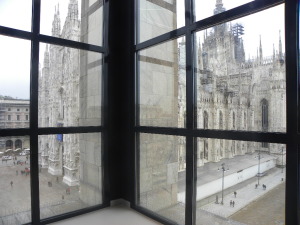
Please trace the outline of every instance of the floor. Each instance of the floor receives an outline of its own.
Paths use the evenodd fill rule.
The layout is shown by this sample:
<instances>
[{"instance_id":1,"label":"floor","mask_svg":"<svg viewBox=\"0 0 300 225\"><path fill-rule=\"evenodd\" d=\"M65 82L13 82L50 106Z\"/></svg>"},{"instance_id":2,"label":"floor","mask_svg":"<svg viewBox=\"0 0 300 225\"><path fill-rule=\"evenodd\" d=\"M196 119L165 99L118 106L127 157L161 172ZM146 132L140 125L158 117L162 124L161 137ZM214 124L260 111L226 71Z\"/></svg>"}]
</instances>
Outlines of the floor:
<instances>
[{"instance_id":1,"label":"floor","mask_svg":"<svg viewBox=\"0 0 300 225\"><path fill-rule=\"evenodd\" d=\"M90 225L161 225L161 224L135 211L124 204L116 204L116 205L97 211L68 219L51 224L54 225L85 225L83 224Z\"/></svg>"}]
</instances>

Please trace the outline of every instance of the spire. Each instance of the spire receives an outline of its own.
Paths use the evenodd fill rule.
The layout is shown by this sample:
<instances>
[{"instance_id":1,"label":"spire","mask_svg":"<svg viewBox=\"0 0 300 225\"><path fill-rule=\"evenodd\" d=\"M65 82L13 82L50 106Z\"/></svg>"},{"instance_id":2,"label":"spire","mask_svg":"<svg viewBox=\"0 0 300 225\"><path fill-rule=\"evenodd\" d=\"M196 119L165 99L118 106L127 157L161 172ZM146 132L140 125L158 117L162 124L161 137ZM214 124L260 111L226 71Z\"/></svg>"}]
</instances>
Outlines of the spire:
<instances>
[{"instance_id":1,"label":"spire","mask_svg":"<svg viewBox=\"0 0 300 225\"><path fill-rule=\"evenodd\" d=\"M61 30L61 26L59 13L59 9L58 7L57 9L55 5L55 10L54 18L52 24L52 36L59 37L60 35Z\"/></svg>"},{"instance_id":2,"label":"spire","mask_svg":"<svg viewBox=\"0 0 300 225\"><path fill-rule=\"evenodd\" d=\"M199 36L198 49L198 68L201 69L203 68L202 61L203 63L202 55L201 40Z\"/></svg>"},{"instance_id":3,"label":"spire","mask_svg":"<svg viewBox=\"0 0 300 225\"><path fill-rule=\"evenodd\" d=\"M222 0L216 0L216 6L215 4L216 8L214 10L214 15L221 13L227 10L223 7L223 5Z\"/></svg>"},{"instance_id":4,"label":"spire","mask_svg":"<svg viewBox=\"0 0 300 225\"><path fill-rule=\"evenodd\" d=\"M261 36L260 34L260 38L259 51L259 57L260 63L262 63L263 57L262 47L261 40Z\"/></svg>"},{"instance_id":5,"label":"spire","mask_svg":"<svg viewBox=\"0 0 300 225\"><path fill-rule=\"evenodd\" d=\"M216 5L214 6L218 7L222 7L223 5L222 0L216 0Z\"/></svg>"},{"instance_id":6,"label":"spire","mask_svg":"<svg viewBox=\"0 0 300 225\"><path fill-rule=\"evenodd\" d=\"M78 1L76 0L70 0L68 8L68 16L70 19L74 19L77 20L78 18Z\"/></svg>"},{"instance_id":7,"label":"spire","mask_svg":"<svg viewBox=\"0 0 300 225\"><path fill-rule=\"evenodd\" d=\"M50 45L46 44L46 48L44 54L44 60L43 67L49 68L49 46Z\"/></svg>"},{"instance_id":8,"label":"spire","mask_svg":"<svg viewBox=\"0 0 300 225\"><path fill-rule=\"evenodd\" d=\"M275 46L273 42L273 62L275 62Z\"/></svg>"},{"instance_id":9,"label":"spire","mask_svg":"<svg viewBox=\"0 0 300 225\"><path fill-rule=\"evenodd\" d=\"M282 60L283 58L282 47L281 34L281 30L279 30L279 59Z\"/></svg>"}]
</instances>

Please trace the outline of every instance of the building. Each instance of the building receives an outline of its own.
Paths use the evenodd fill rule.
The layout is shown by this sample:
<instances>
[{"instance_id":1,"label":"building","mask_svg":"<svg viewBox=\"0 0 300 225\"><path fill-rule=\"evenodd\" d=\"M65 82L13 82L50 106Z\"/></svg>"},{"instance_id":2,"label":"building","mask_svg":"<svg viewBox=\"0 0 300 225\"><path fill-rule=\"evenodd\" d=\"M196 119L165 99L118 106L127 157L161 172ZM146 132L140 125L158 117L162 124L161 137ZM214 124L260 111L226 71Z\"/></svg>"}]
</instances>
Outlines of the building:
<instances>
[{"instance_id":1,"label":"building","mask_svg":"<svg viewBox=\"0 0 300 225\"><path fill-rule=\"evenodd\" d=\"M66 127L93 126L101 123L101 85L100 74L102 63L101 55L95 53L73 48L56 45L46 45L43 60L39 74L39 127ZM98 204L102 201L101 188L101 153L100 149L101 145L101 140L98 133L94 134L67 134L45 135L39 136L39 142L40 166L47 169L50 174L63 177L63 182L69 186L76 186L80 187L81 200L88 205ZM66 18L64 23L61 27L61 22L59 5L56 6L52 26L52 36L75 41L99 41L98 37L101 36L101 32L95 31L94 26L98 25L101 26L101 14L100 9L90 16L88 12L89 5L84 1L81 2L81 15L79 15L79 6L77 0L70 0L68 5ZM87 20L92 15L94 23L89 23L89 27L86 26ZM84 176L87 171L91 176Z\"/></svg>"},{"instance_id":2,"label":"building","mask_svg":"<svg viewBox=\"0 0 300 225\"><path fill-rule=\"evenodd\" d=\"M55 38L50 35L39 35L40 19L39 1L35 1L31 32L23 32L0 26L0 34L26 39L32 41L31 76L31 96L40 97L39 104L32 100L32 108L40 110L42 121L38 121L38 117L33 117L32 126L21 134L31 138L34 153L40 151L44 167L55 176L62 176L65 184L79 186L80 198L89 204L69 211L49 210L53 214L45 216L41 193L39 198L39 182L37 170L32 170L30 192L35 193L31 197L32 217L28 217L21 222L35 224L50 223L108 206L113 199L126 199L132 208L149 216L164 224L204 224L196 204L196 167L201 168L210 163L258 152L274 154L284 145L287 149L286 188L285 223L289 225L298 224L298 214L299 208L297 196L299 192L298 159L299 134L297 125L298 89L297 77L298 59L296 55L298 51L296 5L296 1L253 1L246 3L229 12L222 8L222 0L217 0L215 14L210 18L195 23L192 19L195 13L194 3L199 1L186 0L184 12L186 19L184 27L176 29L176 3L181 1L146 0L136 1L98 1L92 0L83 2L89 9L88 13L82 10L81 26L86 18L84 27L81 31L79 42L67 40L69 36L59 36L67 39ZM275 59L264 61L263 52L259 50L256 60L246 59L243 53L242 26L237 26L237 34L234 30L234 24L221 25L222 22L254 14L259 11L263 12L285 3L286 21L286 41L289 45L283 53L282 61L278 63L277 58L279 53L274 53ZM51 45L55 43L60 46L56 52L59 60L53 59L59 67L56 72L73 83L71 73L65 73L63 69L72 70L72 66L65 66L60 62L71 62L72 53L67 52L70 46L79 50L80 59L79 88L79 100L67 98L73 88L67 84L62 85L56 80L58 86L53 86L55 99L42 97L47 95L47 82L42 88L37 85L37 77L43 86L43 67L39 75L36 60L40 43L49 43L49 65L51 61ZM99 27L93 22L102 20L90 18L98 4L104 4L103 22L106 28L103 34L106 40L102 45L83 42L99 36L91 34L89 27ZM184 171L185 176L183 180L185 192L186 204L177 204L178 183L178 170ZM274 102L273 95L285 94L280 91L282 83L285 87L287 102L285 111L280 111L281 100ZM201 39L194 45L199 46L194 48L193 33L208 27L215 27L211 34L200 35ZM185 47L188 55L177 54L178 42L182 36L186 37ZM279 111L286 121L270 111L272 104L278 104ZM37 169L38 154L31 154L31 168ZM228 71L217 67L227 58L231 63ZM212 56L218 46L223 54L232 51L225 56ZM256 82L254 71L259 72L265 82ZM197 74L197 94L195 97L194 81L190 78ZM0 131L2 136L11 136L10 131L5 129ZM73 101L76 109L78 103L79 114L72 114ZM169 210L175 204L179 205L181 212ZM280 77L285 71L288 78L283 84ZM219 32L225 35L223 40L213 37ZM76 141L80 142L78 150L70 148ZM181 68L185 70L187 81L180 75ZM102 64L104 69L101 78L93 76L102 70ZM49 66L49 79L54 79L56 73L51 72ZM186 58L186 66L178 63L182 58ZM271 70L271 78L265 77L267 70ZM83 51L94 51L91 55L84 55ZM196 56L191 56L195 49L199 52ZM278 148L268 143L280 143ZM196 61L196 68L191 67L192 62ZM218 45L218 42L231 45L227 46ZM270 84L274 89L274 93L268 88ZM209 222L214 223L211 213ZM99 92L104 93L104 97L99 97ZM281 69L281 63L285 66L286 70ZM103 99L103 109L101 104L99 99ZM75 167L67 165L75 162ZM261 142L254 145L248 142ZM98 52L98 57L91 57ZM66 52L65 61L62 56ZM195 117L194 108L197 104ZM140 39L144 35L148 37ZM78 165L75 159L79 159ZM33 125L39 123L38 127Z\"/></svg>"},{"instance_id":3,"label":"building","mask_svg":"<svg viewBox=\"0 0 300 225\"><path fill-rule=\"evenodd\" d=\"M30 127L29 126L29 116L30 112L29 105L29 100L17 99L7 96L0 96L0 129L26 128ZM29 138L25 136L26 137L16 136L11 137L6 137L0 138L0 152L4 152L9 149L14 150L20 149L29 148Z\"/></svg>"},{"instance_id":4,"label":"building","mask_svg":"<svg viewBox=\"0 0 300 225\"><path fill-rule=\"evenodd\" d=\"M247 32L247 28L238 23L234 24L228 22L216 26L208 30L202 31L196 34L196 66L197 92L197 128L204 129L232 130L247 131L272 132L286 132L286 87L285 54L282 46L281 35L279 30L279 43L276 44L276 49L273 43L273 55L267 56L263 55L263 44L260 36L260 41L257 45L257 56L252 58L246 58L243 39L244 31ZM277 158L277 165L282 165L281 159L284 145L264 143L199 138L197 142L197 165L201 166L208 162L217 162L224 158L232 158L237 155L252 154L255 152L264 152L273 155ZM179 62L179 127L185 127L186 106L185 105L186 99L184 91L186 87L185 71L185 67L180 66L181 62ZM183 37L178 45L179 51L179 61L185 59L185 41ZM216 1L216 7L213 11L214 15L225 11L222 1ZM180 155L180 168L182 171L185 167L183 150ZM181 145L185 144L183 140Z\"/></svg>"}]
</instances>

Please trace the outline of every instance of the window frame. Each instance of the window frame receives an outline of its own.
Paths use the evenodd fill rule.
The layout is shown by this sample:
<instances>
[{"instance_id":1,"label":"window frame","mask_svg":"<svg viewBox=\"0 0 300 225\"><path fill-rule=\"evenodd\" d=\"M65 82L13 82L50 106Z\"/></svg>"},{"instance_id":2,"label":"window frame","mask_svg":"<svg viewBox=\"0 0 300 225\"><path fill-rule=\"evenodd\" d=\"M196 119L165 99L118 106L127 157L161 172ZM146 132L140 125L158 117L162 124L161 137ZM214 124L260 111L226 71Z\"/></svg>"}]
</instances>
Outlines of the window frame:
<instances>
[{"instance_id":1,"label":"window frame","mask_svg":"<svg viewBox=\"0 0 300 225\"><path fill-rule=\"evenodd\" d=\"M213 16L198 21L194 21L195 16L193 8L195 0L185 0L185 26L174 30L140 43L135 41L134 52L130 58L135 59L135 92L133 100L135 102L136 108L132 111L135 140L131 143L135 150L135 183L135 196L133 208L142 213L165 224L174 224L174 222L138 205L137 198L139 194L139 134L142 133L183 136L186 137L186 189L185 224L189 225L196 224L195 208L196 204L196 191L197 163L196 152L197 152L195 139L199 137L204 138L210 138L224 140L250 141L266 143L277 143L286 144L287 148L286 184L285 209L285 221L287 225L299 224L300 206L300 201L299 188L300 184L299 175L300 155L298 150L300 142L300 115L297 97L300 96L298 81L299 75L297 71L298 65L297 61L299 48L298 39L299 34L298 1L288 0L256 0L234 8ZM287 126L286 133L237 130L219 130L201 129L197 128L196 107L196 80L192 70L194 61L193 33L213 26L249 15L281 4L285 4L285 34L286 56L286 104ZM161 127L139 126L139 92L139 71L137 59L138 52L142 50L167 41L176 39L181 36L185 36L186 44L186 128L180 128ZM135 33L138 37L139 29L139 0L136 0L134 5L136 13L135 18Z\"/></svg>"},{"instance_id":2,"label":"window frame","mask_svg":"<svg viewBox=\"0 0 300 225\"><path fill-rule=\"evenodd\" d=\"M107 105L107 89L105 85L107 77L107 71L108 61L104 60L108 53L108 8L108 0L97 1L90 6L87 11L95 12L103 3L103 42L101 46L68 40L41 34L40 33L40 26L41 0L31 0L32 8L31 31L26 31L3 26L0 25L0 35L31 41L30 72L30 106L26 110L29 114L29 128L24 128L0 129L0 137L18 136L19 137L26 136L30 138L30 147L31 151L30 158L30 165L31 171L30 175L31 211L31 222L28 224L43 224L52 223L61 220L97 210L109 206L109 196L106 194L108 189L107 179L108 175L107 164L107 156L104 152L105 146L107 146L107 141L106 137L108 121L106 120L107 114L106 110L102 106L102 111L101 126L65 127L38 127L38 98L39 86L38 82L39 70L39 49L40 43L52 44L103 54L102 80L102 97L101 101L102 105ZM43 219L40 218L40 210L38 152L38 138L40 135L61 134L78 134L81 133L100 133L102 141L101 142L102 180L102 204L97 205Z\"/></svg>"}]
</instances>

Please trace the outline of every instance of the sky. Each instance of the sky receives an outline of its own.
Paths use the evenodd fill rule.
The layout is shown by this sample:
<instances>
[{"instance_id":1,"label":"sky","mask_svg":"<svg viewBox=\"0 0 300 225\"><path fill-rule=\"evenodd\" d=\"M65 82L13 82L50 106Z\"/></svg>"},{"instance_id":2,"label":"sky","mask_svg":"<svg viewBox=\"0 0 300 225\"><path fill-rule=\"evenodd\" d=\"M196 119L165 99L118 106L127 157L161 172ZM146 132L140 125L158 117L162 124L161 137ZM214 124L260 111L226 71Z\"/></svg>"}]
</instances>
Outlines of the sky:
<instances>
[{"instance_id":1,"label":"sky","mask_svg":"<svg viewBox=\"0 0 300 225\"><path fill-rule=\"evenodd\" d=\"M0 95L8 95L16 98L25 99L29 99L30 77L30 41L6 37L0 35L0 60L1 64L0 77ZM273 53L273 42L277 51L278 49L279 30L281 30L282 42L284 48L284 31L283 4L274 8L237 20L245 26L244 42L246 58L256 56L257 48L259 44L259 38L261 35L264 56L271 56ZM27 31L31 31L31 0L0 0L0 25L10 27ZM51 30L54 13L57 8L59 4L61 23L61 30L63 27L64 21L66 17L69 0L42 0L41 9L41 25L40 30L42 34L51 35ZM196 0L196 16L197 20L211 16L215 7L215 0ZM250 0L223 0L223 5L227 10L246 3ZM184 24L184 0L178 0L178 20L179 26ZM40 52L40 63L42 59L45 45L41 45Z\"/></svg>"}]
</instances>

